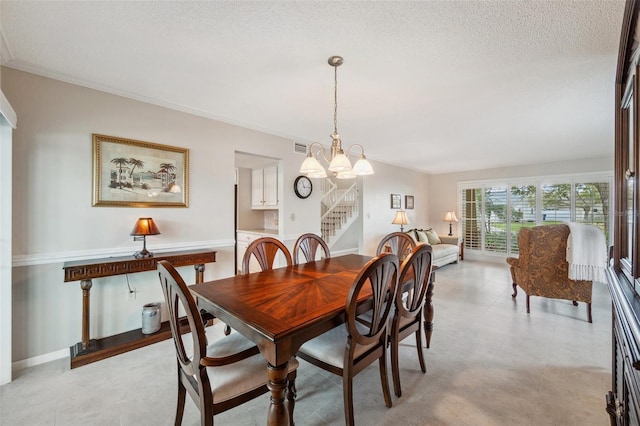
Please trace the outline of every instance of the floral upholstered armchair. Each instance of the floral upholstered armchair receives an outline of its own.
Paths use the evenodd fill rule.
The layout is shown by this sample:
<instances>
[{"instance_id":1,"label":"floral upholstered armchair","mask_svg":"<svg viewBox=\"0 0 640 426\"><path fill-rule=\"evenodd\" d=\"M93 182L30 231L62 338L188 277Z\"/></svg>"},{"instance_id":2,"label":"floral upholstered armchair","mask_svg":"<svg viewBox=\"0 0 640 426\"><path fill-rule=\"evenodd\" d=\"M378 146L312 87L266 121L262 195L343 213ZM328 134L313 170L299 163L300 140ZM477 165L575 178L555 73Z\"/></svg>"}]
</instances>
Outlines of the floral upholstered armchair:
<instances>
[{"instance_id":1,"label":"floral upholstered armchair","mask_svg":"<svg viewBox=\"0 0 640 426\"><path fill-rule=\"evenodd\" d=\"M586 302L588 321L592 322L591 308L592 296L592 281L576 281L569 279L569 265L566 258L567 239L569 235L569 226L565 224L557 224L520 229L518 236L519 258L508 257L507 262L510 266L513 283L513 298L517 297L517 286L521 287L526 294L526 305L527 313L530 313L530 296L540 296L559 299L571 300L576 307L579 302Z\"/></svg>"}]
</instances>

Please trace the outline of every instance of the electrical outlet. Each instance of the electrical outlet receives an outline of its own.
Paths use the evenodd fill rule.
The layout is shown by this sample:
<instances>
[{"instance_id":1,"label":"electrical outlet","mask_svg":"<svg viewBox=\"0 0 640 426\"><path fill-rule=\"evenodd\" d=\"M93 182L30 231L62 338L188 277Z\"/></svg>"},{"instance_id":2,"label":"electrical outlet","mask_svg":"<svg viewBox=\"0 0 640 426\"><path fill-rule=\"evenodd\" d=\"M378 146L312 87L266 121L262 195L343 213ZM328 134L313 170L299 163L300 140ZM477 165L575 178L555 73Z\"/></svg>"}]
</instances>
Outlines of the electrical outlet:
<instances>
[{"instance_id":1,"label":"electrical outlet","mask_svg":"<svg viewBox=\"0 0 640 426\"><path fill-rule=\"evenodd\" d=\"M135 288L130 291L129 290L128 296L128 300L135 300L136 298L136 294L137 290Z\"/></svg>"}]
</instances>

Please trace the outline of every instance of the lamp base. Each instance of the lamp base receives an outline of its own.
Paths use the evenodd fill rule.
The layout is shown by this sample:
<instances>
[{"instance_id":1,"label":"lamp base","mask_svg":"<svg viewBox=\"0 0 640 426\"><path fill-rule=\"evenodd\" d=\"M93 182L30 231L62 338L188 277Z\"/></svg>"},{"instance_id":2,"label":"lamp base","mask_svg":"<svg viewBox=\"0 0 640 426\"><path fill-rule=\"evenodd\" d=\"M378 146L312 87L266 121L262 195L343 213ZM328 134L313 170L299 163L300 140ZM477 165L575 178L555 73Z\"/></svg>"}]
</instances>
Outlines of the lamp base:
<instances>
[{"instance_id":1,"label":"lamp base","mask_svg":"<svg viewBox=\"0 0 640 426\"><path fill-rule=\"evenodd\" d=\"M449 232L448 236L453 236L452 231L452 222L450 222Z\"/></svg>"},{"instance_id":2,"label":"lamp base","mask_svg":"<svg viewBox=\"0 0 640 426\"><path fill-rule=\"evenodd\" d=\"M137 258L148 258L153 257L153 253L146 250L146 248L133 254L134 257Z\"/></svg>"}]
</instances>

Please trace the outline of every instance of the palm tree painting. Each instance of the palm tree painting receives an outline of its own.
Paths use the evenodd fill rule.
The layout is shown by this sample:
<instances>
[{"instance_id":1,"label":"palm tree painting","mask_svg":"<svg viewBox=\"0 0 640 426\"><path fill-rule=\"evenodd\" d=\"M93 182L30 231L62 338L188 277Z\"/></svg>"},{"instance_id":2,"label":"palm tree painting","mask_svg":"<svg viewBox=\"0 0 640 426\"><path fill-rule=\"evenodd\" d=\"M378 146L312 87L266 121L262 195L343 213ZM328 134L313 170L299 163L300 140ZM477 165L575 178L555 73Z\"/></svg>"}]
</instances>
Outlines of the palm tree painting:
<instances>
[{"instance_id":1,"label":"palm tree painting","mask_svg":"<svg viewBox=\"0 0 640 426\"><path fill-rule=\"evenodd\" d=\"M118 170L117 183L120 189L122 189L122 168L128 164L128 160L125 158L119 157L121 158L115 158L111 160L111 163L115 164L118 168Z\"/></svg>"},{"instance_id":2,"label":"palm tree painting","mask_svg":"<svg viewBox=\"0 0 640 426\"><path fill-rule=\"evenodd\" d=\"M133 173L136 167L140 168L141 170L144 166L144 161L139 160L134 158L129 158L128 163L128 164L132 166L129 177L133 180Z\"/></svg>"},{"instance_id":3,"label":"palm tree painting","mask_svg":"<svg viewBox=\"0 0 640 426\"><path fill-rule=\"evenodd\" d=\"M188 149L93 134L94 150L94 178L93 205L145 207L157 205L164 206L187 207L188 187ZM171 192L173 185L184 190Z\"/></svg>"},{"instance_id":4,"label":"palm tree painting","mask_svg":"<svg viewBox=\"0 0 640 426\"><path fill-rule=\"evenodd\" d=\"M161 175L164 191L169 191L170 188L175 180L175 174L171 173L177 168L171 163L161 163L160 166L161 170L159 172Z\"/></svg>"}]
</instances>

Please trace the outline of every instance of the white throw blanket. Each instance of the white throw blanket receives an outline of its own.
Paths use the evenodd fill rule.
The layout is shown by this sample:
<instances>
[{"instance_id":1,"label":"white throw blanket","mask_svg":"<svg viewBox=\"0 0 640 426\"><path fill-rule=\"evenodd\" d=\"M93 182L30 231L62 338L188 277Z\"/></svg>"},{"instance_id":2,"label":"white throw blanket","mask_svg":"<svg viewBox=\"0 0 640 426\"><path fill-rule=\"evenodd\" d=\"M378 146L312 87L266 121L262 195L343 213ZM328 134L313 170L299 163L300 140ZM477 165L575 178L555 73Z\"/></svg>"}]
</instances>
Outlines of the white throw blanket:
<instances>
[{"instance_id":1,"label":"white throw blanket","mask_svg":"<svg viewBox=\"0 0 640 426\"><path fill-rule=\"evenodd\" d=\"M601 229L594 225L571 222L567 224L571 230L567 242L567 248L566 259L569 264L569 278L573 280L580 280L606 282L605 271L607 259L607 250L605 236Z\"/></svg>"}]
</instances>

